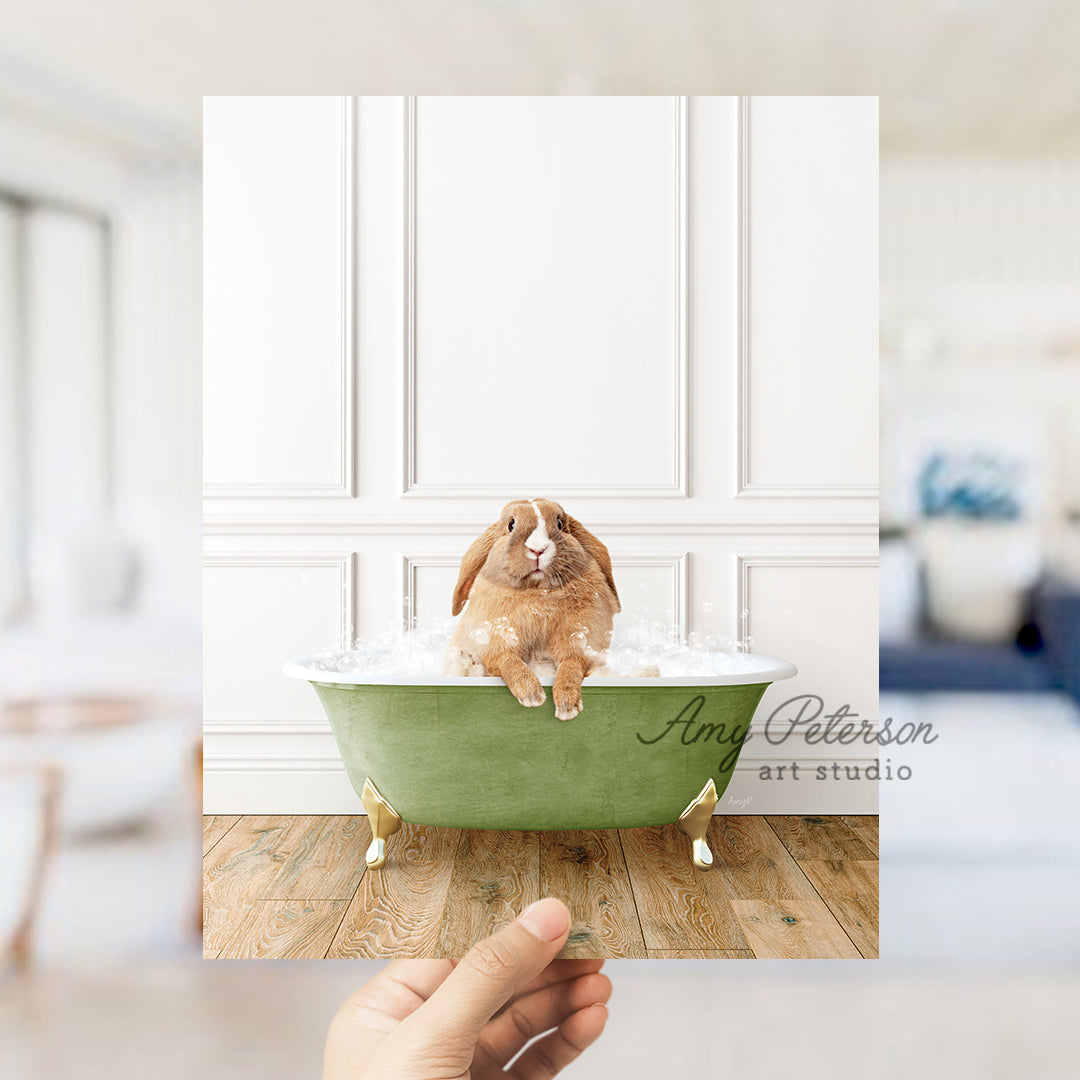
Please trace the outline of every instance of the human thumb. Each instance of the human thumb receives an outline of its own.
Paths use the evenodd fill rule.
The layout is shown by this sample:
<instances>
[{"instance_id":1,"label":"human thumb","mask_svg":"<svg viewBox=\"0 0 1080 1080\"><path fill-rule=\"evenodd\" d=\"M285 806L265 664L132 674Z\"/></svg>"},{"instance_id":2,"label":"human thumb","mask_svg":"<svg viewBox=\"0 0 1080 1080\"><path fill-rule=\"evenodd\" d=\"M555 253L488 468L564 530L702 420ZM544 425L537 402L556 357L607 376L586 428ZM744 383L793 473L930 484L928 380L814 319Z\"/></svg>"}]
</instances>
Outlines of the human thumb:
<instances>
[{"instance_id":1,"label":"human thumb","mask_svg":"<svg viewBox=\"0 0 1080 1080\"><path fill-rule=\"evenodd\" d=\"M454 970L425 1003L407 1022L417 1043L445 1049L449 1043L470 1051L485 1024L517 993L526 987L556 956L566 941L570 927L570 913L564 903L554 898L545 898L529 906L515 921L470 949Z\"/></svg>"}]
</instances>

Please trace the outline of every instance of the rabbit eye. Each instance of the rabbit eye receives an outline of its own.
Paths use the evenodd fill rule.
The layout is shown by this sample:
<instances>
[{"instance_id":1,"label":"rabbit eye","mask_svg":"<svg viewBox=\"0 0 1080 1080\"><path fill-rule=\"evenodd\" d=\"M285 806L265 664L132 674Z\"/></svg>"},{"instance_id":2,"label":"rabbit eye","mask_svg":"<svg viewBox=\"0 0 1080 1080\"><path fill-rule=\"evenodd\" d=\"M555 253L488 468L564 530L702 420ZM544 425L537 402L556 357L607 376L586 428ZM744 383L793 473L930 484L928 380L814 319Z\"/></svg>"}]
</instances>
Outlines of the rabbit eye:
<instances>
[{"instance_id":1,"label":"rabbit eye","mask_svg":"<svg viewBox=\"0 0 1080 1080\"><path fill-rule=\"evenodd\" d=\"M508 531L511 532L513 531L515 523L515 519L510 519L508 525Z\"/></svg>"},{"instance_id":2,"label":"rabbit eye","mask_svg":"<svg viewBox=\"0 0 1080 1080\"><path fill-rule=\"evenodd\" d=\"M563 520L561 517L557 517L556 522L558 530L563 530Z\"/></svg>"}]
</instances>

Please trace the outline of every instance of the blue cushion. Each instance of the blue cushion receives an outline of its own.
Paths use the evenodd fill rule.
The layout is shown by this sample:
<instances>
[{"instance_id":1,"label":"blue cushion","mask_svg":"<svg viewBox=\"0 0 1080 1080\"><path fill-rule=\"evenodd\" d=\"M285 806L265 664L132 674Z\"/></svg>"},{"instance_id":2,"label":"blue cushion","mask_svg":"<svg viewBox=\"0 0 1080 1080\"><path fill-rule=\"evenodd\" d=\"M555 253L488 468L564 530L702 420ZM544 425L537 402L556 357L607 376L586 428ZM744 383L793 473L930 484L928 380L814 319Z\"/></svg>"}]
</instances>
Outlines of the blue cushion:
<instances>
[{"instance_id":1,"label":"blue cushion","mask_svg":"<svg viewBox=\"0 0 1080 1080\"><path fill-rule=\"evenodd\" d=\"M882 645L880 649L879 681L881 690L900 691L1021 691L1032 692L1053 690L1057 684L1054 671L1042 654L1025 654L1013 645L992 644L988 645L938 640L926 640L906 646Z\"/></svg>"}]
</instances>

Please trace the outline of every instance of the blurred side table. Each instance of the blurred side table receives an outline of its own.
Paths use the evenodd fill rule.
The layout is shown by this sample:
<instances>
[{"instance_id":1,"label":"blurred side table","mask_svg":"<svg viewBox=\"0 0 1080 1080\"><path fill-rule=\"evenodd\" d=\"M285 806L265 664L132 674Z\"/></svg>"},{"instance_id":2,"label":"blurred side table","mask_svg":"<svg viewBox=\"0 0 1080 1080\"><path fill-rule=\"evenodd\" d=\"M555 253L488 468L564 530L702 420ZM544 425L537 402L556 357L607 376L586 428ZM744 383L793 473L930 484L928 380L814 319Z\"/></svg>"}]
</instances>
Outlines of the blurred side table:
<instances>
[{"instance_id":1,"label":"blurred side table","mask_svg":"<svg viewBox=\"0 0 1080 1080\"><path fill-rule=\"evenodd\" d=\"M63 799L51 796L49 806L49 850L61 844L129 828L153 819L176 821L175 813L191 814L191 837L199 836L198 819L201 812L201 772L198 767L201 742L190 702L143 696L86 696L22 698L0 705L0 762L11 772L51 776L55 785L62 784ZM192 895L191 917L185 921L188 926L201 924L201 895ZM20 937L19 957L24 966L29 960L29 931ZM193 865L197 865L198 851L193 839L191 854ZM41 902L40 886L34 894L35 909ZM15 838L22 851L27 842Z\"/></svg>"},{"instance_id":2,"label":"blurred side table","mask_svg":"<svg viewBox=\"0 0 1080 1080\"><path fill-rule=\"evenodd\" d=\"M0 707L0 761L28 768L57 768L64 776L64 797L59 813L59 829L66 834L104 831L144 819L160 805L163 792L174 791L189 782L192 752L199 742L188 704L141 696L88 696L42 697L9 701Z\"/></svg>"}]
</instances>

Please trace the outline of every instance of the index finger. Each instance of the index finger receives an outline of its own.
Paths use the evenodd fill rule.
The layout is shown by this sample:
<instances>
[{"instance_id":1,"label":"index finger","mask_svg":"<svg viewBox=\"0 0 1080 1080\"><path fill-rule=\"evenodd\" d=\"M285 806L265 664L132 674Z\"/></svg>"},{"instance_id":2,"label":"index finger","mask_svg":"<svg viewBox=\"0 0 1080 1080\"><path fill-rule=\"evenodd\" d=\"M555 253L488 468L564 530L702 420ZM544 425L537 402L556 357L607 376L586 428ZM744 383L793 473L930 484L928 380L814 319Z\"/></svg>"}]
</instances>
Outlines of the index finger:
<instances>
[{"instance_id":1,"label":"index finger","mask_svg":"<svg viewBox=\"0 0 1080 1080\"><path fill-rule=\"evenodd\" d=\"M493 1019L501 1015L516 1002L526 997L560 983L571 981L601 971L605 961L601 958L568 958L553 960L526 986L519 990L494 1014Z\"/></svg>"}]
</instances>

